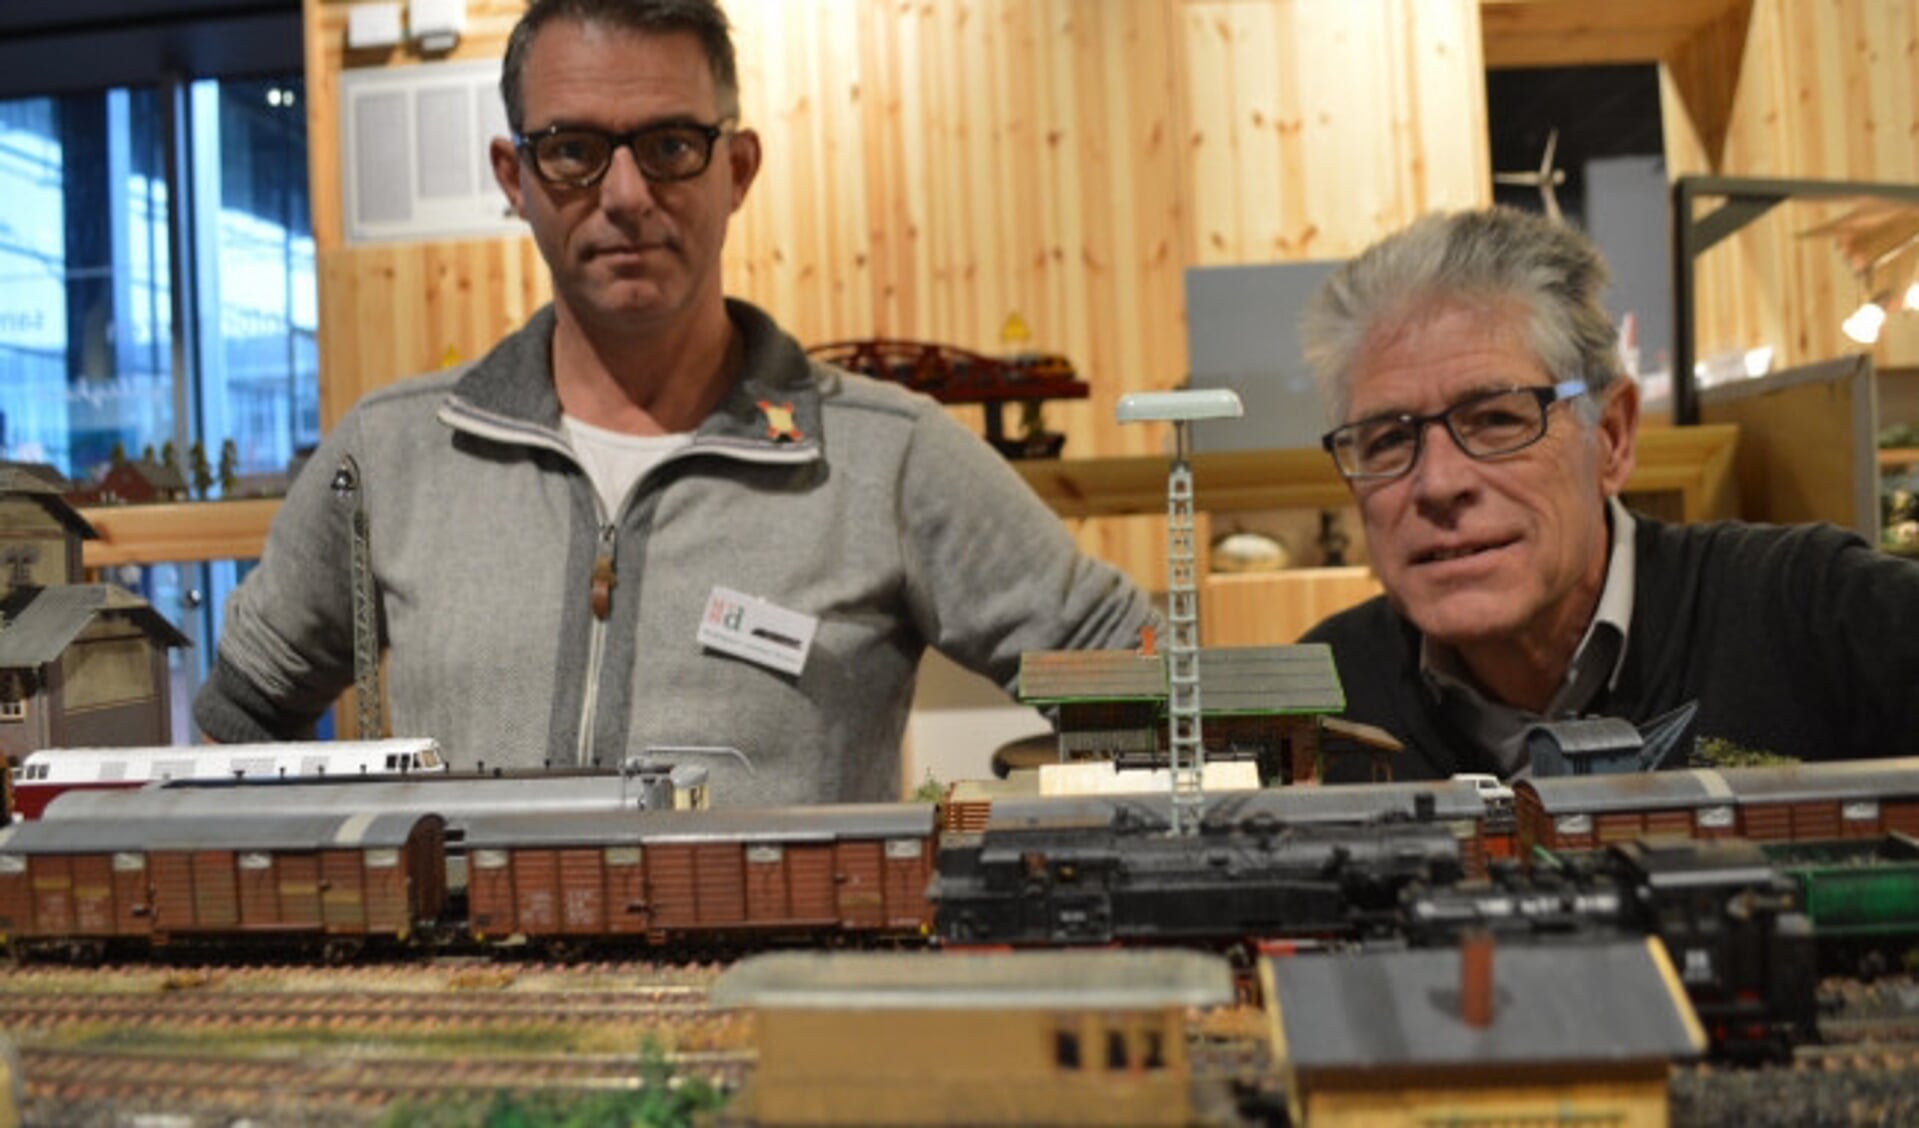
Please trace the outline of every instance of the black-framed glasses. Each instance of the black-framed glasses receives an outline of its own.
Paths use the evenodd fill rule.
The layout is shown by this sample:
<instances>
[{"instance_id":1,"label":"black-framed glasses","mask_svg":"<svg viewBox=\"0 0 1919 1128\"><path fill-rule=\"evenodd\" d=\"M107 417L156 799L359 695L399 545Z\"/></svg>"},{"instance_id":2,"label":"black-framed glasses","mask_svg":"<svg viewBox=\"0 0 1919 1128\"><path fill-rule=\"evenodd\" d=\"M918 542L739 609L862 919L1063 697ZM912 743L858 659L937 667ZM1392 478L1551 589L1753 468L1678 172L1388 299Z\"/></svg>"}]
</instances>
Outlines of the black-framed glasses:
<instances>
[{"instance_id":1,"label":"black-framed glasses","mask_svg":"<svg viewBox=\"0 0 1919 1128\"><path fill-rule=\"evenodd\" d=\"M650 182L674 182L698 178L709 166L717 139L731 132L731 117L712 125L686 121L660 122L620 134L583 126L555 125L529 135L514 134L515 148L544 182L577 188L590 188L605 176L618 149L629 148L641 173Z\"/></svg>"},{"instance_id":2,"label":"black-framed glasses","mask_svg":"<svg viewBox=\"0 0 1919 1128\"><path fill-rule=\"evenodd\" d=\"M1338 427L1323 436L1321 445L1331 454L1340 473L1347 479L1368 481L1398 478L1410 472L1419 460L1428 424L1441 423L1462 452L1476 459L1490 459L1514 453L1539 441L1546 433L1550 405L1588 393L1585 382L1573 379L1549 386L1526 386L1482 392L1460 400L1441 411L1426 415L1402 413L1373 417Z\"/></svg>"}]
</instances>

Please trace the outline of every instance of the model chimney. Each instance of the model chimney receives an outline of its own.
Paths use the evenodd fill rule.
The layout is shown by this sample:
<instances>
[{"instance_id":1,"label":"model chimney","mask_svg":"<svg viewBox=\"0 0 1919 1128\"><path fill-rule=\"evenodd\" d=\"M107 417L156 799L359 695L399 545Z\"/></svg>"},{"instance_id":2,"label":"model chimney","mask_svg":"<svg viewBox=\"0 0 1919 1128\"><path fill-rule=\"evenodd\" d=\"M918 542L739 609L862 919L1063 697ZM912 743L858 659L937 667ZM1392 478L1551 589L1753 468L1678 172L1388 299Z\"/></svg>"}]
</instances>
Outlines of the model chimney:
<instances>
[{"instance_id":1,"label":"model chimney","mask_svg":"<svg viewBox=\"0 0 1919 1128\"><path fill-rule=\"evenodd\" d=\"M1139 638L1139 654L1143 657L1153 657L1156 653L1156 633L1153 624L1149 623L1141 626Z\"/></svg>"},{"instance_id":2,"label":"model chimney","mask_svg":"<svg viewBox=\"0 0 1919 1128\"><path fill-rule=\"evenodd\" d=\"M1494 1003L1493 963L1495 946L1492 934L1482 928L1462 932L1460 940L1460 985L1459 996L1462 1021L1468 1026L1477 1029L1486 1029L1493 1021Z\"/></svg>"}]
</instances>

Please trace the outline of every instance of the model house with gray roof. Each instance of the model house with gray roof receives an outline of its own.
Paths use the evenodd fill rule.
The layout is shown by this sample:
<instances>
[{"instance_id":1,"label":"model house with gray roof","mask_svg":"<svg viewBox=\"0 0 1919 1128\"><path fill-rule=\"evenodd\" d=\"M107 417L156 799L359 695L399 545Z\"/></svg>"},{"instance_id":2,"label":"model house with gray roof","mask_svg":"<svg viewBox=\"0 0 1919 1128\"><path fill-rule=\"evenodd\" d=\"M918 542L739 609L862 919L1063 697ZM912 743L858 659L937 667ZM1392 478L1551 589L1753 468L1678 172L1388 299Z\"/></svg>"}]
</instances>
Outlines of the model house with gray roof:
<instances>
[{"instance_id":1,"label":"model house with gray roof","mask_svg":"<svg viewBox=\"0 0 1919 1128\"><path fill-rule=\"evenodd\" d=\"M1652 936L1594 943L1500 944L1482 936L1460 947L1367 952L1332 958L1277 958L1264 961L1261 972L1276 1062L1295 1122L1330 1128L1352 1125L1391 1128L1457 1123L1666 1125L1667 1121L1670 1064L1703 1054L1707 1039L1662 943Z\"/></svg>"},{"instance_id":2,"label":"model house with gray roof","mask_svg":"<svg viewBox=\"0 0 1919 1128\"><path fill-rule=\"evenodd\" d=\"M16 765L31 751L51 747L171 744L170 649L189 644L189 639L146 601L116 585L83 583L82 542L98 534L46 478L16 464L0 464L0 750Z\"/></svg>"}]
</instances>

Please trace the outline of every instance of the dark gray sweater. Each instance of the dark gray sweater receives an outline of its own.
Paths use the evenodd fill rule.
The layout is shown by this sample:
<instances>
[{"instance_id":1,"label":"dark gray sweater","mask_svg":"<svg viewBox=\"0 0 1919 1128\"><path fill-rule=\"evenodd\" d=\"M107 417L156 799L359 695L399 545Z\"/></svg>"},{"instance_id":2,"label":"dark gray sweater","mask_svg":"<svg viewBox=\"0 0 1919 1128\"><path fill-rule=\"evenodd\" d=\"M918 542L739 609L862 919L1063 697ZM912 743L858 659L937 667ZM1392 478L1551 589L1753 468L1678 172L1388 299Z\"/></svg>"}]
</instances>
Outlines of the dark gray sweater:
<instances>
[{"instance_id":1,"label":"dark gray sweater","mask_svg":"<svg viewBox=\"0 0 1919 1128\"><path fill-rule=\"evenodd\" d=\"M1728 522L1676 527L1637 515L1635 598L1627 649L1616 687L1597 698L1592 711L1641 724L1692 700L1700 705L1685 747L1695 738L1727 738L1745 747L1807 760L1919 754L1919 564L1875 551L1857 536L1828 525L1780 527ZM1433 778L1459 771L1496 771L1492 759L1451 731L1418 673L1419 632L1380 597L1325 620L1303 639L1331 644L1347 698L1347 718L1383 727L1407 743L1408 752L1396 761L1397 778ZM1350 760L1329 766L1335 779L1361 779L1366 765Z\"/></svg>"}]
</instances>

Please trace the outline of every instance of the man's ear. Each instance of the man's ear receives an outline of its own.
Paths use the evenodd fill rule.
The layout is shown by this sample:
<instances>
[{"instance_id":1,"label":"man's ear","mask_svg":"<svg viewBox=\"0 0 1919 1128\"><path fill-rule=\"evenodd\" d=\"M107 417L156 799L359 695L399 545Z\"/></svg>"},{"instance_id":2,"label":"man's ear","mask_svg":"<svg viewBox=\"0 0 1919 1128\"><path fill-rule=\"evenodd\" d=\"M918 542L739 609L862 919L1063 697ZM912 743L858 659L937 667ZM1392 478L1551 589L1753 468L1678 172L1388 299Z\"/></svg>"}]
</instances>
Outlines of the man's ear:
<instances>
[{"instance_id":1,"label":"man's ear","mask_svg":"<svg viewBox=\"0 0 1919 1128\"><path fill-rule=\"evenodd\" d=\"M1638 385L1630 377L1620 376L1605 391L1605 402L1595 434L1599 447L1600 480L1604 494L1609 497L1618 495L1623 489L1635 465L1636 441L1640 402Z\"/></svg>"},{"instance_id":2,"label":"man's ear","mask_svg":"<svg viewBox=\"0 0 1919 1128\"><path fill-rule=\"evenodd\" d=\"M737 211L742 204L759 170L762 158L760 137L755 130L743 129L729 137L727 158L732 178L732 210Z\"/></svg>"},{"instance_id":3,"label":"man's ear","mask_svg":"<svg viewBox=\"0 0 1919 1128\"><path fill-rule=\"evenodd\" d=\"M494 137L489 144L489 158L496 181L506 196L512 214L521 216L525 214L522 200L521 165L518 151L506 137Z\"/></svg>"}]
</instances>

